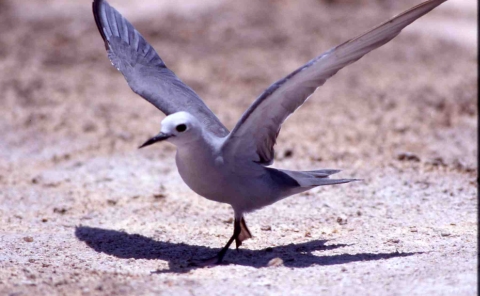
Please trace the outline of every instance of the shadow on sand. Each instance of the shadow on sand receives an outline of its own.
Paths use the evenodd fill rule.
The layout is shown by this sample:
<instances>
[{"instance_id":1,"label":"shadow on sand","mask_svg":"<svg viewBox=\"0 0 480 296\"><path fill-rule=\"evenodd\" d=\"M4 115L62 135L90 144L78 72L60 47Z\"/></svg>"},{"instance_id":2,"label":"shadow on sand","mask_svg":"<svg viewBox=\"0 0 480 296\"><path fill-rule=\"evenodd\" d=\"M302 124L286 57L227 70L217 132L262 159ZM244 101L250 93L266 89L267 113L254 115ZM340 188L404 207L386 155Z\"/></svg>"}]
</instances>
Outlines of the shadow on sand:
<instances>
[{"instance_id":1,"label":"shadow on sand","mask_svg":"<svg viewBox=\"0 0 480 296\"><path fill-rule=\"evenodd\" d=\"M180 243L174 243L158 241L140 235L105 229L81 226L76 228L75 233L76 237L98 252L105 253L120 258L149 259L158 259L168 261L169 269L156 271L157 273L168 272L177 272L182 273L199 267L188 263L190 258L196 259L213 257L221 249ZM284 265L288 267L301 268L316 265L333 265L359 261L368 261L410 256L418 253L400 253L396 252L375 254L367 253L324 256L315 256L310 253L314 251L329 250L349 246L345 244L324 245L328 240L316 240L299 244L292 244L259 250L240 249L236 251L232 248L225 258L224 264L231 264L249 266L258 268L265 267L272 258L279 257L284 261Z\"/></svg>"}]
</instances>

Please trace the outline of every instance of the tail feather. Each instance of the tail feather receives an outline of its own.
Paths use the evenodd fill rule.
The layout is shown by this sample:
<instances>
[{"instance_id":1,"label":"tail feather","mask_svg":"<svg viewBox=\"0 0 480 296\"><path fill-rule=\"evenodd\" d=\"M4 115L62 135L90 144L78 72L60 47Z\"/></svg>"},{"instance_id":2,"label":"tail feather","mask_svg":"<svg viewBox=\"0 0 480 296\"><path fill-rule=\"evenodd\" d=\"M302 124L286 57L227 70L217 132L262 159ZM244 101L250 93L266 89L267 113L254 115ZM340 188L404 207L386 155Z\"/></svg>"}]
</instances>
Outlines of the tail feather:
<instances>
[{"instance_id":1,"label":"tail feather","mask_svg":"<svg viewBox=\"0 0 480 296\"><path fill-rule=\"evenodd\" d=\"M329 179L330 175L340 172L340 170L323 169L325 170L302 171L298 171L280 170L295 180L301 187L305 187L309 188L318 186L339 184L346 183L354 181L358 181L360 179Z\"/></svg>"}]
</instances>

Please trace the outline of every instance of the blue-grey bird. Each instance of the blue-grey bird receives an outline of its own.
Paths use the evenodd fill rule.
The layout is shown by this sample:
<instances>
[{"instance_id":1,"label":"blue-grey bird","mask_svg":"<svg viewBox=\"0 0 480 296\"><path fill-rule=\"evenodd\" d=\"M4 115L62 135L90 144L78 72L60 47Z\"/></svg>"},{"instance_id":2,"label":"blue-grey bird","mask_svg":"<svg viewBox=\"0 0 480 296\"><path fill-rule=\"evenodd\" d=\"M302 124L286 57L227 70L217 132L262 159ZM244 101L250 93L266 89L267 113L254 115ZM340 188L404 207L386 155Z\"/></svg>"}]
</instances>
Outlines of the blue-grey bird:
<instances>
[{"instance_id":1,"label":"blue-grey bird","mask_svg":"<svg viewBox=\"0 0 480 296\"><path fill-rule=\"evenodd\" d=\"M387 43L399 34L401 30L447 0L432 0L424 2L396 16L366 33L333 48L313 59L284 78L274 83L263 92L245 112L231 132L226 128L192 89L186 85L170 70L152 47L130 23L104 0L94 0L93 5L94 18L107 50L110 61L124 76L132 90L168 116L161 122L161 132L144 143L141 147L166 140L177 147L176 162L180 176L189 187L198 194L210 200L230 204L234 211L234 233L227 243L215 257L205 261L209 263L220 263L234 239L238 248L250 235L243 214L274 203L284 198L319 186L346 183L356 179L330 179L329 176L340 171L332 170L294 171L270 168L274 158L274 146L282 124L319 87L342 68L358 60L367 53Z\"/></svg>"}]
</instances>

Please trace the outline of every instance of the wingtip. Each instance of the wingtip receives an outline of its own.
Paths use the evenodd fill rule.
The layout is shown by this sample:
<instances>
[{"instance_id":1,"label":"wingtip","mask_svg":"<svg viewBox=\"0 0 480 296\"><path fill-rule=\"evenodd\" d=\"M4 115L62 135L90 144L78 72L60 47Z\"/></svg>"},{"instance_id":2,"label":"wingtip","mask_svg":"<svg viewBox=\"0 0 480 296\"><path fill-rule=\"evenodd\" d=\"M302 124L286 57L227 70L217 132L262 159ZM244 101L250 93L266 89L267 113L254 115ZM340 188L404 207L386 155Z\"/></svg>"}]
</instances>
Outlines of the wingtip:
<instances>
[{"instance_id":1,"label":"wingtip","mask_svg":"<svg viewBox=\"0 0 480 296\"><path fill-rule=\"evenodd\" d=\"M101 20L100 9L101 11L101 5L106 1L102 0L93 0L92 5L92 10L97 28L105 44L105 48L108 50L109 48L108 41L105 35L105 34Z\"/></svg>"}]
</instances>

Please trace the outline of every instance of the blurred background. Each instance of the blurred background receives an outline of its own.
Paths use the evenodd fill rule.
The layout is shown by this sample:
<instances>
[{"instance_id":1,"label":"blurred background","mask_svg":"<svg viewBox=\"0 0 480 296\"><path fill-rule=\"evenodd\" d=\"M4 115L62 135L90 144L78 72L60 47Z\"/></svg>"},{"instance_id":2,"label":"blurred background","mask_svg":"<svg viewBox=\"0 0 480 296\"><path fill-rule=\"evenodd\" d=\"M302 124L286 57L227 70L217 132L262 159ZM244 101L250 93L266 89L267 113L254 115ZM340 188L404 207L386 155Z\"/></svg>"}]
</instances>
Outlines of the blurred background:
<instances>
[{"instance_id":1,"label":"blurred background","mask_svg":"<svg viewBox=\"0 0 480 296\"><path fill-rule=\"evenodd\" d=\"M391 42L344 69L326 83L283 126L276 147L276 166L288 169L343 168L340 177L362 178L364 182L313 190L247 216L248 223L256 238L241 246L249 250L321 239L341 244L335 248L322 247L314 256L300 257L294 246L279 253L239 253L227 258L237 264L258 267L265 257L289 255L293 266L311 267L315 272L279 269L264 275L262 270L227 266L245 281L284 275L267 289L287 291L293 286L311 293L321 286L373 295L382 289L410 295L414 288L421 295L449 291L457 295L471 295L476 286L476 243L478 107L477 0L450 0L410 26ZM183 268L183 260L199 250L192 245L219 248L231 234L231 208L199 198L184 185L175 169L173 145L159 145L139 151L136 147L158 132L163 114L130 90L122 75L110 63L93 19L90 0L0 0L0 294L19 291L52 295L53 291L70 295L99 286L106 291L150 292L157 287L183 287L190 284L200 289L206 280L218 291L239 283L214 269L187 275L192 282L168 275L150 276L153 269ZM199 94L230 130L250 104L267 87L316 56L421 2L417 0L266 0L140 1L110 0L110 4L118 9L155 48L168 67ZM105 229L139 234L170 246L158 255L130 237L127 245L117 246ZM93 251L75 229L79 224L95 227L99 244L109 241L113 250L121 250L122 255L100 248ZM398 258L373 264L370 254L399 252L426 252L425 257ZM353 283L338 286L338 274L342 274Z\"/></svg>"},{"instance_id":2,"label":"blurred background","mask_svg":"<svg viewBox=\"0 0 480 296\"><path fill-rule=\"evenodd\" d=\"M319 90L299 112L288 121L280 135L280 144L294 137L294 142L279 146L279 150L289 149L327 160L343 160L349 164L358 159L389 157L401 150L408 150L426 157L441 157L451 162L456 158L474 166L476 154L476 122L477 108L476 1L454 0L442 5L433 14L414 23L394 41L340 73ZM122 76L110 65L93 21L89 1L13 1L1 0L0 64L1 110L0 122L3 166L17 160L72 156L91 150L91 145L117 150L129 150L157 130L163 115L130 91ZM245 109L266 87L324 51L361 33L418 2L414 1L390 1L308 0L242 1L210 0L206 1L114 1L115 5L154 46L167 65L199 94L228 127L232 128ZM303 120L307 114L317 118L313 123Z\"/></svg>"}]
</instances>

